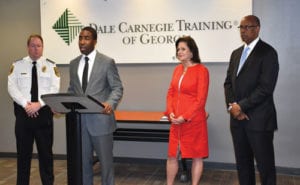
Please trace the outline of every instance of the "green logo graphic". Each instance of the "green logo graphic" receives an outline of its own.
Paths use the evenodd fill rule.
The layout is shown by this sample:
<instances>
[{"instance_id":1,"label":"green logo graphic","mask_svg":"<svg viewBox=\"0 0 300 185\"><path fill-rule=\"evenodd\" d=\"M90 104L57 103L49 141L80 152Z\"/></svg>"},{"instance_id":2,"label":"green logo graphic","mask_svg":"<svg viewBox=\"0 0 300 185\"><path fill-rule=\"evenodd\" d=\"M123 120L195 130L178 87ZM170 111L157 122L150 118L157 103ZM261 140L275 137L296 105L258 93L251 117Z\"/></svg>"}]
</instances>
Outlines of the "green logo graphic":
<instances>
[{"instance_id":1,"label":"green logo graphic","mask_svg":"<svg viewBox=\"0 0 300 185\"><path fill-rule=\"evenodd\" d=\"M81 30L83 27L83 26L70 10L66 9L64 12L52 27L64 41L66 44L70 45L70 44L78 34Z\"/></svg>"}]
</instances>

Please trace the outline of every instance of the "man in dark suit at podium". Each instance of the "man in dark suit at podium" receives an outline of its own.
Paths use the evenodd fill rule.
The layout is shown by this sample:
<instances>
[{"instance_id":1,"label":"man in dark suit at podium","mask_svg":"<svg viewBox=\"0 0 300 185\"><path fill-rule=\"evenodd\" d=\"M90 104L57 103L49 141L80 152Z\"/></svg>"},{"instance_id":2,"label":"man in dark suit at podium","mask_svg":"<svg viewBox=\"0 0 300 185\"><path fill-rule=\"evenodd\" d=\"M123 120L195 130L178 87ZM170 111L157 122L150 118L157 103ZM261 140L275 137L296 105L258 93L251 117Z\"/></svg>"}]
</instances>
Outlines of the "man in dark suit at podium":
<instances>
[{"instance_id":1,"label":"man in dark suit at podium","mask_svg":"<svg viewBox=\"0 0 300 185\"><path fill-rule=\"evenodd\" d=\"M89 95L101 102L104 106L103 112L98 114L81 114L82 132L82 143L83 185L93 185L93 152L95 151L99 160L101 165L102 185L114 185L113 151L113 133L116 128L116 124L114 112L123 94L123 87L118 72L117 68L113 59L95 50L95 46L97 43L97 34L96 30L90 27L86 27L81 30L79 37L79 49L82 54L70 62L70 80L68 92L78 95Z\"/></svg>"},{"instance_id":2,"label":"man in dark suit at podium","mask_svg":"<svg viewBox=\"0 0 300 185\"><path fill-rule=\"evenodd\" d=\"M276 185L276 176L274 150L273 143L274 131L277 130L277 124L276 111L274 103L273 94L276 85L279 69L278 56L276 50L271 46L263 41L259 38L260 22L256 16L250 15L242 19L239 27L241 37L245 44L232 52L226 78L224 83L226 102L228 110L230 114L230 127L233 140L237 166L239 181L241 185L255 185L255 175L254 158L255 158L260 175L261 185Z\"/></svg>"}]
</instances>

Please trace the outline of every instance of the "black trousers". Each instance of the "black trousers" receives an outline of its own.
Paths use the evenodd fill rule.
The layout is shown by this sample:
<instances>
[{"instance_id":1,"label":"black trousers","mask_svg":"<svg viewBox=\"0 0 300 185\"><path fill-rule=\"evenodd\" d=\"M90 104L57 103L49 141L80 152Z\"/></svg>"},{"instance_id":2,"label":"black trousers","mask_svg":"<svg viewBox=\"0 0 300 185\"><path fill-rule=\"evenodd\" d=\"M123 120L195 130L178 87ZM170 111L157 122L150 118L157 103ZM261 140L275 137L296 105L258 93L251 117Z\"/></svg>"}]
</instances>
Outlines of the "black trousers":
<instances>
[{"instance_id":1,"label":"black trousers","mask_svg":"<svg viewBox=\"0 0 300 185\"><path fill-rule=\"evenodd\" d=\"M33 149L33 144L35 140L37 149L38 152L39 168L41 179L43 185L54 185L53 162L53 154L52 150L53 142L53 115L49 107L45 106L39 110L39 116L36 118L29 118L23 108L15 103L14 105L15 111L16 120L15 129L16 142L17 146L17 185L29 185L30 179L30 172L32 155Z\"/></svg>"},{"instance_id":2,"label":"black trousers","mask_svg":"<svg viewBox=\"0 0 300 185\"><path fill-rule=\"evenodd\" d=\"M276 185L276 175L275 162L273 142L274 132L272 131L257 131L245 129L245 128L242 122L239 127L231 127L231 132L233 140L239 181L240 185L255 185L256 182L255 177L255 172L254 159L255 159L259 173L261 182L262 185Z\"/></svg>"}]
</instances>

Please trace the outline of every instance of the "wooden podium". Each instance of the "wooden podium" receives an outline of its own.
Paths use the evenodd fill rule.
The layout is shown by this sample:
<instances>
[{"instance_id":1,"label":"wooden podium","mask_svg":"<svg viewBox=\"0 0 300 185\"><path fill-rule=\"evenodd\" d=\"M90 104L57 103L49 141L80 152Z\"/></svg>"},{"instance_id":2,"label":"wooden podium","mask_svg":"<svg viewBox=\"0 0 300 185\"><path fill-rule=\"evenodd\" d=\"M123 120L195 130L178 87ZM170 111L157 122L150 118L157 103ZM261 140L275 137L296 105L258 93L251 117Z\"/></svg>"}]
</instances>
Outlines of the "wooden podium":
<instances>
[{"instance_id":1,"label":"wooden podium","mask_svg":"<svg viewBox=\"0 0 300 185\"><path fill-rule=\"evenodd\" d=\"M46 104L51 107L52 110L56 112L66 114L66 129L67 151L67 165L68 185L83 185L82 176L82 156L81 121L81 114L83 113L88 114L86 113L93 114L98 114L102 112L104 106L97 100L90 96L80 96L71 94L63 93L56 94L52 94L42 95L41 97Z\"/></svg>"}]
</instances>

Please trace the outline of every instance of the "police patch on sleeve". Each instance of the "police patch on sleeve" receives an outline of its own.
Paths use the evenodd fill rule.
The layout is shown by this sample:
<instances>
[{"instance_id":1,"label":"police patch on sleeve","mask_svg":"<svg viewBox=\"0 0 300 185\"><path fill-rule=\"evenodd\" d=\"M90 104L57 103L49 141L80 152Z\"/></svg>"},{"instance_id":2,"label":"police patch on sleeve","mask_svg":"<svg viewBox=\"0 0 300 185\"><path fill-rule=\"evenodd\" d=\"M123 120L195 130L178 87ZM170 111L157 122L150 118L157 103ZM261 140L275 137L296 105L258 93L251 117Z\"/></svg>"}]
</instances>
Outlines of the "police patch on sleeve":
<instances>
[{"instance_id":1,"label":"police patch on sleeve","mask_svg":"<svg viewBox=\"0 0 300 185\"><path fill-rule=\"evenodd\" d=\"M14 69L14 65L11 65L9 72L9 76L10 75L12 74Z\"/></svg>"},{"instance_id":2,"label":"police patch on sleeve","mask_svg":"<svg viewBox=\"0 0 300 185\"><path fill-rule=\"evenodd\" d=\"M54 71L56 76L59 77L60 77L60 75L59 71L57 67L54 67Z\"/></svg>"},{"instance_id":3,"label":"police patch on sleeve","mask_svg":"<svg viewBox=\"0 0 300 185\"><path fill-rule=\"evenodd\" d=\"M44 66L42 68L42 72L46 72L47 68L48 67Z\"/></svg>"}]
</instances>

